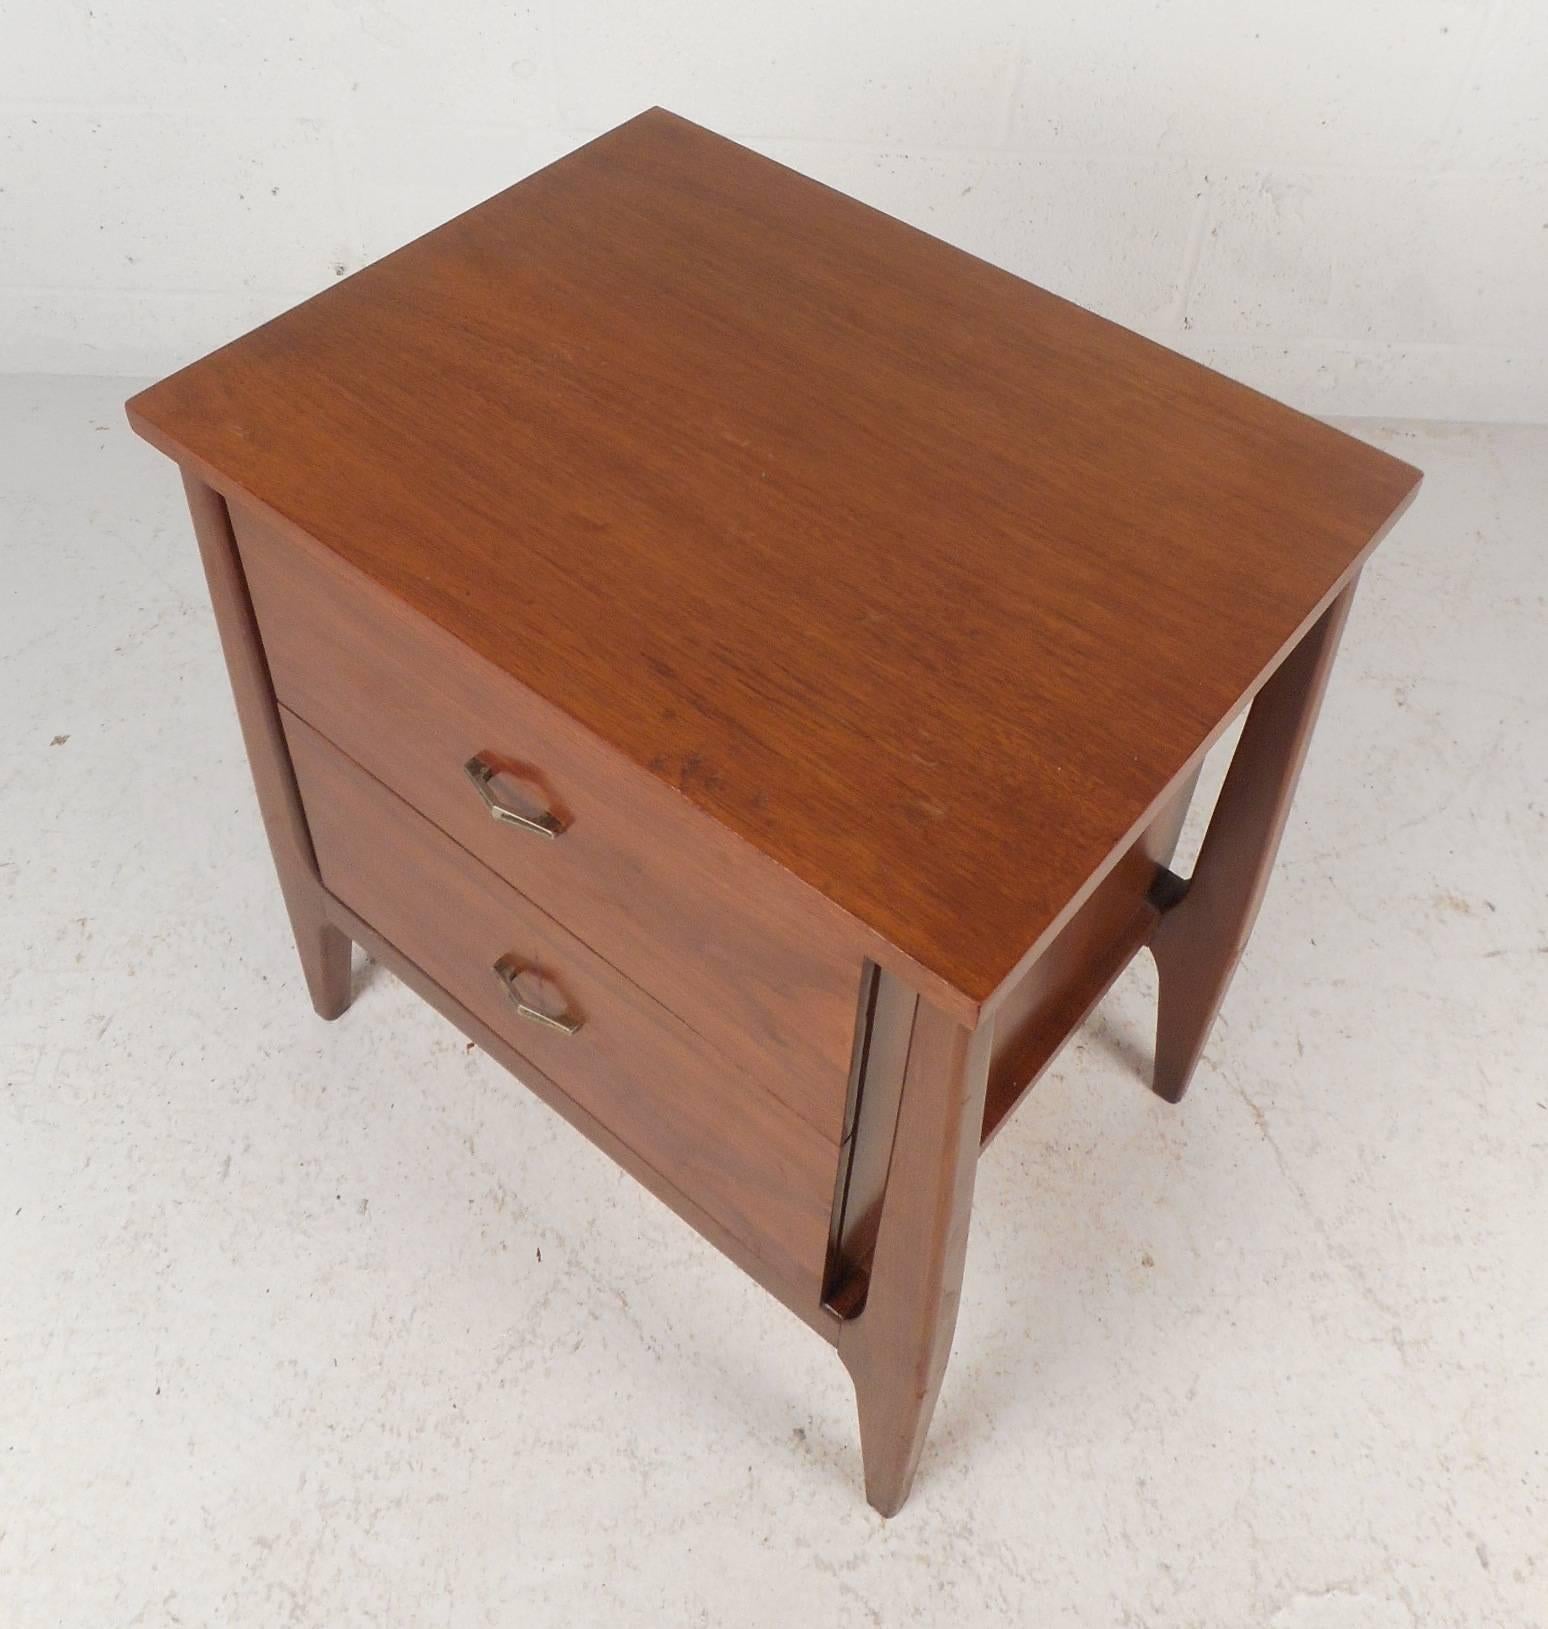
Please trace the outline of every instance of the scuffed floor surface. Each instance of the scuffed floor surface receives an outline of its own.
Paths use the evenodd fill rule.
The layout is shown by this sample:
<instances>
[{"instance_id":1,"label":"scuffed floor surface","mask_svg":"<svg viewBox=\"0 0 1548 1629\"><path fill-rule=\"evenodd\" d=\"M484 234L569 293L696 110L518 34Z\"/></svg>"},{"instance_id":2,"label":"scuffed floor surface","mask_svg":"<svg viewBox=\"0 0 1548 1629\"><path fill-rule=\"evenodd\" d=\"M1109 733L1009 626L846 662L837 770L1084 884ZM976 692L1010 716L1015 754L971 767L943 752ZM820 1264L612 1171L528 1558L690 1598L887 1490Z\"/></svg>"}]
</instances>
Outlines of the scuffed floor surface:
<instances>
[{"instance_id":1,"label":"scuffed floor surface","mask_svg":"<svg viewBox=\"0 0 1548 1629\"><path fill-rule=\"evenodd\" d=\"M888 1525L863 1504L850 1391L832 1353L384 973L367 970L354 1010L332 1027L312 1017L288 942L174 472L123 425L124 380L0 383L0 999L0 1621L8 1628L156 1626L858 1626L1398 1629L1548 1624L1548 430L1365 426L1362 433L1428 470L1428 487L1369 570L1258 933L1184 1108L1150 1098L1135 1074L1147 1047L1149 966L1134 967L984 1160L956 1351L912 1503Z\"/></svg>"}]
</instances>

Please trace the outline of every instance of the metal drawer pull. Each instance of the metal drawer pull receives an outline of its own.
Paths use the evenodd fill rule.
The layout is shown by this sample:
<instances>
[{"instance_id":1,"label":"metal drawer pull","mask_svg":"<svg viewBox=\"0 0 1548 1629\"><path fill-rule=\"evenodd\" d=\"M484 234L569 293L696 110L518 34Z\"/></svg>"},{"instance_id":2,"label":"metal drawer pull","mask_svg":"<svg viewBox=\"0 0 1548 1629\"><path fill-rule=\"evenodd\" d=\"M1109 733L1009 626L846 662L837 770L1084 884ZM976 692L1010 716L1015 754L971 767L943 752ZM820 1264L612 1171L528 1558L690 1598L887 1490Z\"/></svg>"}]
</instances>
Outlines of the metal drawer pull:
<instances>
[{"instance_id":1,"label":"metal drawer pull","mask_svg":"<svg viewBox=\"0 0 1548 1629\"><path fill-rule=\"evenodd\" d=\"M502 801L492 782L500 770L481 753L467 760L463 768L494 821L520 828L550 839L558 837L565 829L564 823L547 810L530 815Z\"/></svg>"},{"instance_id":2,"label":"metal drawer pull","mask_svg":"<svg viewBox=\"0 0 1548 1629\"><path fill-rule=\"evenodd\" d=\"M568 1035L575 1034L582 1026L584 1020L567 1012L554 1015L531 1003L518 988L518 982L524 975L537 974L537 970L521 963L507 954L493 965L493 971L515 1008L518 1017Z\"/></svg>"}]
</instances>

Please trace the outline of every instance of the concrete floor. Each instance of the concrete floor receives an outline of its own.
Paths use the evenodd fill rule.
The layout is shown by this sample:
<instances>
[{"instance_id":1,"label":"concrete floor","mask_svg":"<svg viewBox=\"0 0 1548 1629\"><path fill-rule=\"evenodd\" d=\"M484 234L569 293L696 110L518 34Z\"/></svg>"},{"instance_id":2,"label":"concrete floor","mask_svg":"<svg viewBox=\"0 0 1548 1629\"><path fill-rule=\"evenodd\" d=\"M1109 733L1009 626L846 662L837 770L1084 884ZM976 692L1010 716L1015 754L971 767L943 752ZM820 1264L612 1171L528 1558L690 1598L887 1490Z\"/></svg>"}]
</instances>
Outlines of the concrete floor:
<instances>
[{"instance_id":1,"label":"concrete floor","mask_svg":"<svg viewBox=\"0 0 1548 1629\"><path fill-rule=\"evenodd\" d=\"M633 1626L992 1625L1357 1629L1548 1624L1548 430L1364 426L1362 433L1429 471L1428 487L1369 570L1259 930L1186 1106L1169 1110L1139 1084L1152 994L1147 965L1130 972L984 1160L956 1350L912 1504L885 1525L862 1502L851 1395L831 1352L396 983L369 970L353 1012L331 1027L312 1018L287 940L174 472L124 428L125 380L0 382L0 993L0 1620L10 1629L171 1625Z\"/></svg>"}]
</instances>

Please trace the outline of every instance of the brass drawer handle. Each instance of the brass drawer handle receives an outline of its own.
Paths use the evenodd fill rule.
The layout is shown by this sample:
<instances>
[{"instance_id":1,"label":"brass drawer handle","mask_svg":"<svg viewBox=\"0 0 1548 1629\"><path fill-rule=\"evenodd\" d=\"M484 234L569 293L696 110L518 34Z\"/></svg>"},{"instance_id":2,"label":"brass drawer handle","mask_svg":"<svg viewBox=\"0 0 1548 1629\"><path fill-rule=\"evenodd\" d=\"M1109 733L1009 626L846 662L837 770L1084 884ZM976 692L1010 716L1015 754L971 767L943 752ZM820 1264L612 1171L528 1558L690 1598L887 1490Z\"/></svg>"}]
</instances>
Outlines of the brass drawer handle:
<instances>
[{"instance_id":1,"label":"brass drawer handle","mask_svg":"<svg viewBox=\"0 0 1548 1629\"><path fill-rule=\"evenodd\" d=\"M546 1011L527 1000L518 987L518 982L524 975L535 973L536 969L524 965L510 955L506 955L494 964L492 970L521 1018L568 1035L574 1035L582 1026L584 1020L565 1011L556 1015Z\"/></svg>"},{"instance_id":2,"label":"brass drawer handle","mask_svg":"<svg viewBox=\"0 0 1548 1629\"><path fill-rule=\"evenodd\" d=\"M492 782L500 770L481 753L469 759L464 766L464 771L493 819L498 822L532 832L549 839L556 838L566 829L564 823L548 811L529 814L502 801Z\"/></svg>"}]
</instances>

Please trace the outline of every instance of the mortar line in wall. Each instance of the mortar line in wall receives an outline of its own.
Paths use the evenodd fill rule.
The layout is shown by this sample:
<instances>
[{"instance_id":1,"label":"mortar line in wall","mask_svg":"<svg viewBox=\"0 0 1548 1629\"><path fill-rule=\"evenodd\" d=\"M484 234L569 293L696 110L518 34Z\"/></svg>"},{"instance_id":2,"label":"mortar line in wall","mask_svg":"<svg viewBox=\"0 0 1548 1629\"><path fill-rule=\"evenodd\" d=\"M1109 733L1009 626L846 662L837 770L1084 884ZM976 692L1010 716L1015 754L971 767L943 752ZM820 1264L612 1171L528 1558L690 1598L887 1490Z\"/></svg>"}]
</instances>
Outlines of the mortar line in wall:
<instances>
[{"instance_id":1,"label":"mortar line in wall","mask_svg":"<svg viewBox=\"0 0 1548 1629\"><path fill-rule=\"evenodd\" d=\"M940 144L910 149L899 143L877 140L739 132L730 129L718 132L741 144L768 143L792 147L851 151L883 158L911 158L923 161L946 157L1007 158L1116 169L1196 166L1229 177L1277 174L1333 175L1366 178L1434 179L1438 176L1483 179L1541 169L1541 163L1525 160L1515 163L1452 168L1430 163L1389 164L1336 161L1305 161L1290 157L1274 159L1236 155L1223 159L1188 151L1169 152L1147 149L1079 152L1064 148Z\"/></svg>"},{"instance_id":2,"label":"mortar line in wall","mask_svg":"<svg viewBox=\"0 0 1548 1629\"><path fill-rule=\"evenodd\" d=\"M1206 331L1189 329L1186 336L1190 346L1222 345L1274 349L1289 354L1297 350L1378 356L1389 356L1412 352L1451 352L1527 359L1537 357L1548 359L1548 347L1534 349L1498 342L1411 340L1392 340L1376 341L1284 333L1247 333L1216 330Z\"/></svg>"},{"instance_id":3,"label":"mortar line in wall","mask_svg":"<svg viewBox=\"0 0 1548 1629\"><path fill-rule=\"evenodd\" d=\"M358 137L359 126L351 108L330 120L323 134L328 161L328 172L333 191L333 201L337 217L342 222L348 242L347 269L352 272L363 268L370 260L358 205L358 188L347 184L348 165L345 155L345 142Z\"/></svg>"},{"instance_id":4,"label":"mortar line in wall","mask_svg":"<svg viewBox=\"0 0 1548 1629\"><path fill-rule=\"evenodd\" d=\"M99 101L60 97L44 99L0 96L0 112L32 114L81 113L97 119L118 114L183 122L210 114L228 122L233 114L274 124L303 124L318 127L341 122L340 107L352 104L348 96L325 104L281 104L247 99L239 95L219 100L182 99L170 110L165 101ZM615 126L577 125L561 120L502 117L490 112L461 118L433 117L421 121L431 127L495 128L533 132L576 133L580 139L589 141ZM388 109L377 107L374 115L383 123L402 124L402 118L393 119Z\"/></svg>"},{"instance_id":5,"label":"mortar line in wall","mask_svg":"<svg viewBox=\"0 0 1548 1629\"><path fill-rule=\"evenodd\" d=\"M1460 136L1459 120L1460 110L1486 46L1492 41L1498 19L1503 10L1504 0L1489 0L1475 34L1449 105L1442 128L1444 133L1439 157L1442 169L1446 168L1445 162L1455 150Z\"/></svg>"},{"instance_id":6,"label":"mortar line in wall","mask_svg":"<svg viewBox=\"0 0 1548 1629\"><path fill-rule=\"evenodd\" d=\"M1308 163L1293 161L1235 160L1219 163L1192 157L1191 162L1207 166L1212 173L1222 177L1247 178L1267 175L1290 176L1341 176L1362 179L1386 179L1403 178L1420 180L1455 179L1493 180L1521 173L1540 173L1542 162L1523 159L1514 163L1457 167L1447 166L1438 159L1434 163L1415 165L1382 165L1370 163Z\"/></svg>"},{"instance_id":7,"label":"mortar line in wall","mask_svg":"<svg viewBox=\"0 0 1548 1629\"><path fill-rule=\"evenodd\" d=\"M1153 150L1077 152L1062 148L935 144L914 149L888 141L737 131L729 128L717 133L761 151L759 144L853 152L878 158L927 161L940 158L1020 159L1073 166L1120 169L1203 166L1213 173L1234 178L1266 175L1346 176L1355 178L1432 180L1437 178L1486 179L1541 169L1540 164L1524 160L1518 163L1451 168L1432 163L1391 164L1252 158L1244 161L1239 154L1221 161L1191 152L1166 153Z\"/></svg>"},{"instance_id":8,"label":"mortar line in wall","mask_svg":"<svg viewBox=\"0 0 1548 1629\"><path fill-rule=\"evenodd\" d=\"M1020 101L1026 69L1026 54L1024 46L1017 46L1014 58L1001 128L1000 151L1013 151L1016 114Z\"/></svg>"},{"instance_id":9,"label":"mortar line in wall","mask_svg":"<svg viewBox=\"0 0 1548 1629\"><path fill-rule=\"evenodd\" d=\"M224 300L240 297L250 297L265 303L271 299L293 302L310 298L340 280L328 274L315 285L301 285L284 288L233 286L229 284L192 286L166 286L123 283L87 283L53 282L45 284L0 282L0 293L32 295L77 294L101 294L187 298L213 297Z\"/></svg>"},{"instance_id":10,"label":"mortar line in wall","mask_svg":"<svg viewBox=\"0 0 1548 1629\"><path fill-rule=\"evenodd\" d=\"M1209 213L1209 175L1201 171L1197 176L1198 189L1185 243L1172 314L1172 329L1180 331L1187 331L1189 306L1196 274L1201 260Z\"/></svg>"},{"instance_id":11,"label":"mortar line in wall","mask_svg":"<svg viewBox=\"0 0 1548 1629\"><path fill-rule=\"evenodd\" d=\"M538 45L534 55L539 64L539 71L545 83L547 105L551 118L551 128L563 130L565 122L563 116L557 16L558 0L543 0L538 9L542 15L538 27Z\"/></svg>"},{"instance_id":12,"label":"mortar line in wall","mask_svg":"<svg viewBox=\"0 0 1548 1629\"><path fill-rule=\"evenodd\" d=\"M1398 164L1305 160L1291 154L1276 158L1209 155L1191 151L1148 148L1079 151L1039 143L1028 146L979 142L935 142L915 148L880 136L861 139L727 126L717 132L743 144L769 143L860 152L887 158L1004 157L1111 168L1166 165L1205 165L1225 176L1269 173L1330 174L1378 178L1488 178L1541 168L1531 162L1453 167L1443 162ZM344 122L337 107L276 109L270 104L184 103L172 114L162 105L137 102L105 103L71 99L0 98L0 111L85 112L95 117L118 114L186 120L205 114L229 115L232 108L280 123L331 127ZM614 126L581 125L569 120L473 118L427 120L434 127L496 129L574 137L578 143L592 140ZM1468 68L1469 77L1484 43L1482 32ZM1499 12L1486 13L1486 28ZM1453 101L1459 105L1465 81Z\"/></svg>"}]
</instances>

